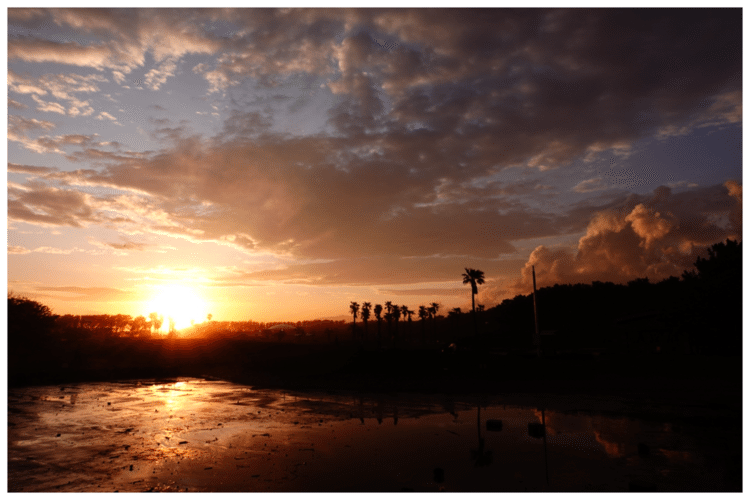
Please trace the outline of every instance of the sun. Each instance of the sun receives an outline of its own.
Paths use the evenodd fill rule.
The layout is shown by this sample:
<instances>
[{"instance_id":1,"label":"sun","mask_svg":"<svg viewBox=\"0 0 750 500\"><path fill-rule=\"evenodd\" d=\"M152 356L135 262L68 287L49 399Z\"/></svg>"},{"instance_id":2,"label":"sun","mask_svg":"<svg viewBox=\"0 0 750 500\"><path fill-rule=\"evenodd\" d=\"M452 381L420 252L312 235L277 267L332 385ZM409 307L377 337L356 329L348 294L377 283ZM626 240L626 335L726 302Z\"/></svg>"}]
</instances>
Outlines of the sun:
<instances>
[{"instance_id":1,"label":"sun","mask_svg":"<svg viewBox=\"0 0 750 500\"><path fill-rule=\"evenodd\" d=\"M147 304L148 311L145 315L155 312L159 314L164 320L160 331L165 332L169 331L170 318L175 322L175 329L179 330L190 326L193 322L198 323L205 321L208 313L208 308L206 303L195 290L188 286L172 285L158 288L151 299Z\"/></svg>"}]
</instances>

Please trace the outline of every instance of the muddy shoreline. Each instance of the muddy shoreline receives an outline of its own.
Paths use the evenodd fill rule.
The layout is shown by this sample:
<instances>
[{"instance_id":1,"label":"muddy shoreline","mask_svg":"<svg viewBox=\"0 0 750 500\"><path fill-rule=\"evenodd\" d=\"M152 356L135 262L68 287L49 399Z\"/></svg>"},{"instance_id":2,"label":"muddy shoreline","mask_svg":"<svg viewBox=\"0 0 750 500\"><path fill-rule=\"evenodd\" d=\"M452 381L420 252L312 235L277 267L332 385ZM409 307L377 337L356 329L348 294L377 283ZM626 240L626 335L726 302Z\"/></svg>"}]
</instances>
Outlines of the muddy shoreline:
<instances>
[{"instance_id":1,"label":"muddy shoreline","mask_svg":"<svg viewBox=\"0 0 750 500\"><path fill-rule=\"evenodd\" d=\"M9 386L16 387L144 379L173 379L179 377L200 377L212 380L223 380L259 389L361 394L431 394L476 399L500 394L520 403L543 399L551 401L562 399L597 402L592 406L601 407L601 401L616 401L615 410L645 417L655 408L681 415L685 408L701 408L733 421L742 420L742 361L740 356L677 356L657 355L630 357L601 355L566 358L538 359L534 357L428 351L390 350L370 351L345 347L337 350L279 344L260 346L256 351L244 344L245 351L234 351L231 358L227 353L228 346L213 351L214 358L189 356L154 367L119 366L94 371L68 368L45 374L36 373Z\"/></svg>"},{"instance_id":2,"label":"muddy shoreline","mask_svg":"<svg viewBox=\"0 0 750 500\"><path fill-rule=\"evenodd\" d=\"M638 491L643 488L661 491L734 491L742 487L736 463L741 463L741 444L733 437L741 432L741 424L727 408L643 399L635 396L497 392L454 395L391 391L368 392L339 390L305 391L266 389L217 380L176 378L16 388L9 391L9 490L14 491L547 491ZM541 441L526 434L527 422L546 422L550 444L551 484L541 473ZM711 483L697 482L694 467L713 467Z\"/></svg>"}]
</instances>

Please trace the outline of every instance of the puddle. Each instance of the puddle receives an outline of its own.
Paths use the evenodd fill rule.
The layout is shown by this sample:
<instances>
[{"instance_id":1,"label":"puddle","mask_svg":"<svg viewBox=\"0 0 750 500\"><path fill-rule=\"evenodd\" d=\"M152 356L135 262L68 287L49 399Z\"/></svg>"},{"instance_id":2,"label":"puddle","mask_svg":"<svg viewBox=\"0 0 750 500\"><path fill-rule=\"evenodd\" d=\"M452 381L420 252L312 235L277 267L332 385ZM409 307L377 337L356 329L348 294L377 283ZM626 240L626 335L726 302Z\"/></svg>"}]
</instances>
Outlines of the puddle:
<instances>
[{"instance_id":1,"label":"puddle","mask_svg":"<svg viewBox=\"0 0 750 500\"><path fill-rule=\"evenodd\" d=\"M694 425L667 417L647 420L592 411L578 412L570 401L549 407L503 404L503 397L461 400L419 395L370 396L345 394L296 394L199 379L182 379L166 382L95 383L9 390L8 490L12 491L262 491L283 492L360 491L741 491L741 440L732 427Z\"/></svg>"}]
</instances>

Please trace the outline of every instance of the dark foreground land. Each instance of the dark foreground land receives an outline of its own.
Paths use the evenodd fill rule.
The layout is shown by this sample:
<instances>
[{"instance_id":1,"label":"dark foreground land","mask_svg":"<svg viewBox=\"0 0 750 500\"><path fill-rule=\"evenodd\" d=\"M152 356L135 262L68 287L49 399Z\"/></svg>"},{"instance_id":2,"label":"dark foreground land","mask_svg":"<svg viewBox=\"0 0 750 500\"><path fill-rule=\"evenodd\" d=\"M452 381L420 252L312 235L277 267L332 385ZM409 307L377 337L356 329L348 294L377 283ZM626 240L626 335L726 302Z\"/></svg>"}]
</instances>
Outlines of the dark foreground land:
<instances>
[{"instance_id":1,"label":"dark foreground land","mask_svg":"<svg viewBox=\"0 0 750 500\"><path fill-rule=\"evenodd\" d=\"M539 358L528 352L506 353L485 349L444 349L436 348L366 349L354 344L324 345L222 340L160 339L123 341L79 354L57 350L38 351L24 363L12 362L9 397L9 487L11 491L665 491L742 491L742 357L656 353L627 356L587 352ZM546 423L550 449L536 430ZM331 470L342 471L340 478L331 476ZM577 438L590 447L579 449Z\"/></svg>"},{"instance_id":2,"label":"dark foreground land","mask_svg":"<svg viewBox=\"0 0 750 500\"><path fill-rule=\"evenodd\" d=\"M231 339L204 340L188 339L120 340L116 349L106 346L81 354L58 351L41 351L10 361L10 387L181 376L215 378L268 389L357 391L372 393L406 392L454 394L578 394L598 397L623 396L666 403L720 407L739 417L742 399L742 356L710 356L667 353L633 354L629 355L587 352L570 353L539 358L530 352L505 353L479 348L454 351L444 348L367 349L354 344L331 345L278 343Z\"/></svg>"}]
</instances>

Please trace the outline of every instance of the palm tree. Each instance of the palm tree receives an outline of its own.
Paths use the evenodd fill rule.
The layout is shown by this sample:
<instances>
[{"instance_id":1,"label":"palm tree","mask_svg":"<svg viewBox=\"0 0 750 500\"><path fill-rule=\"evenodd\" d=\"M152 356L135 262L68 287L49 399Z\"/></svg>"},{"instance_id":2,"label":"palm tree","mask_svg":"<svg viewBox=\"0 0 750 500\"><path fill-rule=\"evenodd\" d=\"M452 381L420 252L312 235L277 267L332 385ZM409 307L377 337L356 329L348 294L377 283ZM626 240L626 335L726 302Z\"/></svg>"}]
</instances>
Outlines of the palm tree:
<instances>
[{"instance_id":1,"label":"palm tree","mask_svg":"<svg viewBox=\"0 0 750 500\"><path fill-rule=\"evenodd\" d=\"M422 323L422 327L423 341L424 342L426 338L425 333L425 321L428 316L429 318L429 313L427 309L424 305L420 305L417 313Z\"/></svg>"},{"instance_id":2,"label":"palm tree","mask_svg":"<svg viewBox=\"0 0 750 500\"><path fill-rule=\"evenodd\" d=\"M404 305L404 306L401 307L402 316L405 318L409 317L408 318L409 326L409 334L411 337L412 329L411 324L412 320L412 316L415 312L411 310L410 311L408 307ZM406 338L406 331L404 335Z\"/></svg>"},{"instance_id":3,"label":"palm tree","mask_svg":"<svg viewBox=\"0 0 750 500\"><path fill-rule=\"evenodd\" d=\"M463 275L463 284L471 283L472 301L472 313L474 321L475 336L478 336L477 324L476 319L475 300L474 296L478 293L477 285L485 284L483 271L468 268L464 268L466 272Z\"/></svg>"},{"instance_id":4,"label":"palm tree","mask_svg":"<svg viewBox=\"0 0 750 500\"><path fill-rule=\"evenodd\" d=\"M353 326L352 324L353 338L356 340L355 332L356 318L360 307L358 303L354 302L351 302L350 307L350 311L353 315Z\"/></svg>"},{"instance_id":5,"label":"palm tree","mask_svg":"<svg viewBox=\"0 0 750 500\"><path fill-rule=\"evenodd\" d=\"M391 322L393 319L393 309L394 307L391 301L386 301L385 304L386 311L385 317L388 327L388 334L389 338L392 336L391 331Z\"/></svg>"},{"instance_id":6,"label":"palm tree","mask_svg":"<svg viewBox=\"0 0 750 500\"><path fill-rule=\"evenodd\" d=\"M381 341L381 326L382 318L381 316L383 308L381 304L376 304L373 310L377 320L378 324L378 347L380 347Z\"/></svg>"},{"instance_id":7,"label":"palm tree","mask_svg":"<svg viewBox=\"0 0 750 500\"><path fill-rule=\"evenodd\" d=\"M365 327L364 338L365 342L367 338L367 322L370 316L371 303L367 302L363 302L361 309L361 316Z\"/></svg>"},{"instance_id":8,"label":"palm tree","mask_svg":"<svg viewBox=\"0 0 750 500\"><path fill-rule=\"evenodd\" d=\"M438 312L440 308L441 307L439 303L438 303L432 302L434 303L431 303L428 309L432 321L433 327L433 336L436 340L436 331L435 320Z\"/></svg>"},{"instance_id":9,"label":"palm tree","mask_svg":"<svg viewBox=\"0 0 750 500\"><path fill-rule=\"evenodd\" d=\"M401 310L399 306L395 305L393 307L392 313L395 320L395 329L394 334L392 340L394 348L396 344L396 339L398 336L398 323L401 316Z\"/></svg>"}]
</instances>

